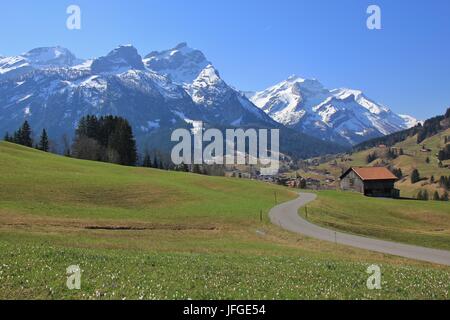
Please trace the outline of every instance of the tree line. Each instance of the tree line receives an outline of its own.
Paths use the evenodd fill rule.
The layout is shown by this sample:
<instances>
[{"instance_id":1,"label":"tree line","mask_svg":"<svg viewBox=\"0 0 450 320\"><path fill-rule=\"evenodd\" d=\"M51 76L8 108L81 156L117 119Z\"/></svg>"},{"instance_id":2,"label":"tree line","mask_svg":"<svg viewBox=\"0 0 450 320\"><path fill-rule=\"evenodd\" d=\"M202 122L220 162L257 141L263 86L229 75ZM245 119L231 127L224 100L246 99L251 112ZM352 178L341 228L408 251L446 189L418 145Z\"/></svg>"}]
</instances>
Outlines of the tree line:
<instances>
[{"instance_id":1,"label":"tree line","mask_svg":"<svg viewBox=\"0 0 450 320\"><path fill-rule=\"evenodd\" d=\"M169 170L187 172L206 175L224 176L225 172L223 166L215 165L191 165L183 164L175 166L170 160L169 156L165 156L156 150L151 154L146 150L140 162L132 128L126 119L116 116L104 116L98 117L94 115L88 115L81 118L75 130L75 138L71 144L64 135L64 156L87 160L106 162L129 166L139 166L164 170ZM43 129L37 143L34 144L32 130L30 124L26 120L19 129L11 135L7 132L4 138L5 141L22 145L28 147L34 147L45 152L49 152L50 141L46 129Z\"/></svg>"},{"instance_id":2,"label":"tree line","mask_svg":"<svg viewBox=\"0 0 450 320\"><path fill-rule=\"evenodd\" d=\"M428 138L440 132L444 129L442 123L446 121L450 121L450 108L448 108L443 116L439 116L426 120L423 125L419 124L412 128L404 130L388 135L382 137L376 138L366 141L354 146L353 151L361 151L365 150L381 145L385 145L389 147L394 145L399 142L403 141L410 137L417 135L417 143L419 144Z\"/></svg>"},{"instance_id":3,"label":"tree line","mask_svg":"<svg viewBox=\"0 0 450 320\"><path fill-rule=\"evenodd\" d=\"M28 147L34 147L42 151L47 152L49 151L49 142L48 135L46 129L43 129L40 136L39 141L35 144L32 137L32 131L28 121L25 121L20 128L11 135L7 131L4 138L5 141L21 145Z\"/></svg>"},{"instance_id":4,"label":"tree line","mask_svg":"<svg viewBox=\"0 0 450 320\"><path fill-rule=\"evenodd\" d=\"M135 166L138 160L137 149L131 126L126 119L115 116L103 116L98 118L95 116L89 115L80 119L75 133L75 137L71 152L71 156L81 159L107 162L129 166Z\"/></svg>"}]
</instances>

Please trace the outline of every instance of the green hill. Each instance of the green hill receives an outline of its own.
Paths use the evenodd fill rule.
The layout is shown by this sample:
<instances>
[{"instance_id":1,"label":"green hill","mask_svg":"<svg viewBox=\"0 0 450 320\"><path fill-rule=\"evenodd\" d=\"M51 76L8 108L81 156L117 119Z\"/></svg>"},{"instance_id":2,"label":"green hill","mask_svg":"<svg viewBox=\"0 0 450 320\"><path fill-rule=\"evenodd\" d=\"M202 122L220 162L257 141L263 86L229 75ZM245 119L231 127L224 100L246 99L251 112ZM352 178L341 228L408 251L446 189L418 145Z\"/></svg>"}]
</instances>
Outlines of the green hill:
<instances>
[{"instance_id":1,"label":"green hill","mask_svg":"<svg viewBox=\"0 0 450 320\"><path fill-rule=\"evenodd\" d=\"M450 268L442 267L317 241L283 231L268 222L267 211L278 202L296 197L291 190L259 182L128 167L66 158L7 143L0 142L0 299L22 298L27 299L188 299L306 299L329 298L343 299L412 298L449 298ZM381 264L383 272L383 290L371 291L366 289L367 267L374 263ZM81 290L71 291L66 288L66 267L79 264L83 272Z\"/></svg>"}]
</instances>

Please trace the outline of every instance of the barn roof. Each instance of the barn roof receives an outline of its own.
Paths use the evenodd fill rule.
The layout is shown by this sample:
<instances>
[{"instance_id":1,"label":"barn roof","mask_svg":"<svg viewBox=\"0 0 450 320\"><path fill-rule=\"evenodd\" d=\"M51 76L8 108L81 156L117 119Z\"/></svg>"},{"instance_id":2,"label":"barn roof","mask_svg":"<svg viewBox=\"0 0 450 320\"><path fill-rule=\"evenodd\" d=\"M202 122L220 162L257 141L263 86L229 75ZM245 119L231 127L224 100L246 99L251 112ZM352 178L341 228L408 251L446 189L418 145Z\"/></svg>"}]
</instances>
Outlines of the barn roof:
<instances>
[{"instance_id":1,"label":"barn roof","mask_svg":"<svg viewBox=\"0 0 450 320\"><path fill-rule=\"evenodd\" d=\"M354 171L363 181L384 180L398 180L398 179L391 171L384 167L352 167L344 173L341 177L341 179L345 177L349 172Z\"/></svg>"}]
</instances>

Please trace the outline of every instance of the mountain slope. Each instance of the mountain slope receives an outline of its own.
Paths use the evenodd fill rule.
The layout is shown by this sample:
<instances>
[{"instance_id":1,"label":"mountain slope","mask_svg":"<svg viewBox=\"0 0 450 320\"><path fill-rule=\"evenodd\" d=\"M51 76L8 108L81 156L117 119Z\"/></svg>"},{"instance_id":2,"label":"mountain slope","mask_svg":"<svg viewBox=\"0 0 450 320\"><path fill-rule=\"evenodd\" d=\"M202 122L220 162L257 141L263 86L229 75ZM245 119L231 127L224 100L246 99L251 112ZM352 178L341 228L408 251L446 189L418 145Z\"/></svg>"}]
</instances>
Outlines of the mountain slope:
<instances>
[{"instance_id":1,"label":"mountain slope","mask_svg":"<svg viewBox=\"0 0 450 320\"><path fill-rule=\"evenodd\" d=\"M397 115L387 108L367 98L360 90L342 89L328 90L318 81L292 76L286 80L263 91L252 94L250 100L275 120L291 128L328 140L347 145L353 145L368 139L392 133L409 127L417 122L411 117Z\"/></svg>"}]
</instances>

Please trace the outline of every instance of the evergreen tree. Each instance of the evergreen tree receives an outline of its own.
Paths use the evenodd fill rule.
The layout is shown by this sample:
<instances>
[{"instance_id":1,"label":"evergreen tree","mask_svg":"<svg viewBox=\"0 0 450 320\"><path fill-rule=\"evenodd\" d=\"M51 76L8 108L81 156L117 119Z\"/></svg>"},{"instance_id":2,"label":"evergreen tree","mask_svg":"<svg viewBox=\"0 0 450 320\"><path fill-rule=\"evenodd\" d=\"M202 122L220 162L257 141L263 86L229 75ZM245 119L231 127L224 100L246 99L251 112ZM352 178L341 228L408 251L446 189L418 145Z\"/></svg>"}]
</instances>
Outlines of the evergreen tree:
<instances>
[{"instance_id":1,"label":"evergreen tree","mask_svg":"<svg viewBox=\"0 0 450 320\"><path fill-rule=\"evenodd\" d=\"M435 201L439 201L440 199L440 197L438 191L435 191L433 196L433 200Z\"/></svg>"},{"instance_id":2,"label":"evergreen tree","mask_svg":"<svg viewBox=\"0 0 450 320\"><path fill-rule=\"evenodd\" d=\"M45 129L43 129L40 139L40 141L38 147L41 150L45 152L48 152L49 148L49 142L47 133Z\"/></svg>"},{"instance_id":3,"label":"evergreen tree","mask_svg":"<svg viewBox=\"0 0 450 320\"><path fill-rule=\"evenodd\" d=\"M450 109L449 107L446 111L445 116L443 116L447 119L450 118Z\"/></svg>"},{"instance_id":4,"label":"evergreen tree","mask_svg":"<svg viewBox=\"0 0 450 320\"><path fill-rule=\"evenodd\" d=\"M199 164L194 164L193 169L193 173L197 174L201 174L201 169Z\"/></svg>"},{"instance_id":5,"label":"evergreen tree","mask_svg":"<svg viewBox=\"0 0 450 320\"><path fill-rule=\"evenodd\" d=\"M32 147L33 145L33 141L31 137L32 132L29 124L28 121L25 121L21 129L21 137L22 145L29 147Z\"/></svg>"},{"instance_id":6,"label":"evergreen tree","mask_svg":"<svg viewBox=\"0 0 450 320\"><path fill-rule=\"evenodd\" d=\"M375 160L377 159L377 155L374 153L370 153L367 157L366 162L367 160L368 165L369 164Z\"/></svg>"},{"instance_id":7,"label":"evergreen tree","mask_svg":"<svg viewBox=\"0 0 450 320\"><path fill-rule=\"evenodd\" d=\"M12 142L28 147L32 148L33 146L33 141L31 137L31 128L28 122L26 120L19 129L19 130L15 132L13 138L12 137Z\"/></svg>"},{"instance_id":8,"label":"evergreen tree","mask_svg":"<svg viewBox=\"0 0 450 320\"><path fill-rule=\"evenodd\" d=\"M394 175L399 179L402 179L403 177L403 173L401 169L402 168L392 168L391 170Z\"/></svg>"},{"instance_id":9,"label":"evergreen tree","mask_svg":"<svg viewBox=\"0 0 450 320\"><path fill-rule=\"evenodd\" d=\"M412 184L416 183L420 181L420 175L418 170L416 169L414 169L411 174L411 182Z\"/></svg>"},{"instance_id":10,"label":"evergreen tree","mask_svg":"<svg viewBox=\"0 0 450 320\"><path fill-rule=\"evenodd\" d=\"M427 190L420 190L417 195L417 199L420 200L426 201L429 200L429 195Z\"/></svg>"},{"instance_id":11,"label":"evergreen tree","mask_svg":"<svg viewBox=\"0 0 450 320\"><path fill-rule=\"evenodd\" d=\"M12 142L12 137L10 137L8 132L6 132L4 137L4 141L8 142Z\"/></svg>"},{"instance_id":12,"label":"evergreen tree","mask_svg":"<svg viewBox=\"0 0 450 320\"><path fill-rule=\"evenodd\" d=\"M147 153L149 152L146 152L143 160L143 167L151 168L152 166L151 158L149 154Z\"/></svg>"},{"instance_id":13,"label":"evergreen tree","mask_svg":"<svg viewBox=\"0 0 450 320\"><path fill-rule=\"evenodd\" d=\"M138 160L136 143L133 134L132 129L127 120L116 116L107 116L98 118L95 116L89 115L80 119L76 132L75 144L72 147L74 157L91 160L106 161L123 165L134 166Z\"/></svg>"}]
</instances>

